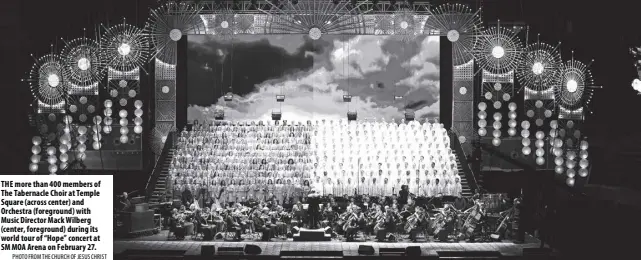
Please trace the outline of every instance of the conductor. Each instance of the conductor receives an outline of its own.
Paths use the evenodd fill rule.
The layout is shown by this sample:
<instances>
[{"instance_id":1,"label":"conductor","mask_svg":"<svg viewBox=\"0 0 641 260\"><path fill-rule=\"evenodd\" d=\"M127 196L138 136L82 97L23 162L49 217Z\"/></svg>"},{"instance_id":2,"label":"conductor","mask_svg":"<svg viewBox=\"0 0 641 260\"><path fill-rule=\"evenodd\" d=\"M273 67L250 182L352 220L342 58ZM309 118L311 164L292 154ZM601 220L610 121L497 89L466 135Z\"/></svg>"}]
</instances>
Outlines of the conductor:
<instances>
[{"instance_id":1,"label":"conductor","mask_svg":"<svg viewBox=\"0 0 641 260\"><path fill-rule=\"evenodd\" d=\"M321 216L320 209L320 194L316 193L313 189L308 196L307 198L308 204L309 224L309 228L312 229L317 229L318 227L318 223Z\"/></svg>"}]
</instances>

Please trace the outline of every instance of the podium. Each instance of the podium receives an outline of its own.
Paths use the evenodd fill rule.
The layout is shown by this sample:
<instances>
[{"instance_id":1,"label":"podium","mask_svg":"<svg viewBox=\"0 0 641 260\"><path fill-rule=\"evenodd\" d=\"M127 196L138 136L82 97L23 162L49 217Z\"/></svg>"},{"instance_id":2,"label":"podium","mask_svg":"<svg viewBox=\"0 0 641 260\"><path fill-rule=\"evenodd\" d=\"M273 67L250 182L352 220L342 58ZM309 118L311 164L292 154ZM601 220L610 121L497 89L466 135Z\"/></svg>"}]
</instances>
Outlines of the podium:
<instances>
[{"instance_id":1,"label":"podium","mask_svg":"<svg viewBox=\"0 0 641 260\"><path fill-rule=\"evenodd\" d=\"M118 227L117 232L122 235L131 236L136 236L156 232L156 226L154 222L154 210L150 210L148 203L138 203L133 206L134 212L123 211L125 212L118 212L122 225Z\"/></svg>"}]
</instances>

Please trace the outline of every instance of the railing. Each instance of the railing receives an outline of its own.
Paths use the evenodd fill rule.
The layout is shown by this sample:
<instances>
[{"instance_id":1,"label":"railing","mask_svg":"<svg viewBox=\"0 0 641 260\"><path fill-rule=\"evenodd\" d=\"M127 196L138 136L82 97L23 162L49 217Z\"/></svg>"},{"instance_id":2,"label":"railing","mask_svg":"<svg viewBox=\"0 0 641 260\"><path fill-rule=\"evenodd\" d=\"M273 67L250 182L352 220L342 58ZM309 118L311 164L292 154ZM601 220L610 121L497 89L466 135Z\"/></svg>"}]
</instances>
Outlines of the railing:
<instances>
[{"instance_id":1,"label":"railing","mask_svg":"<svg viewBox=\"0 0 641 260\"><path fill-rule=\"evenodd\" d=\"M176 132L170 132L167 136L164 146L158 160L157 160L148 180L147 185L145 189L146 198L147 202L153 196L154 189L163 170L163 165L168 155L170 150L174 147L174 143L175 137Z\"/></svg>"},{"instance_id":2,"label":"railing","mask_svg":"<svg viewBox=\"0 0 641 260\"><path fill-rule=\"evenodd\" d=\"M448 131L449 137L450 137L450 141L455 151L460 162L466 177L471 192L478 190L478 184L474 174L471 169L468 163L467 158L464 152L460 143L457 135L452 131Z\"/></svg>"}]
</instances>

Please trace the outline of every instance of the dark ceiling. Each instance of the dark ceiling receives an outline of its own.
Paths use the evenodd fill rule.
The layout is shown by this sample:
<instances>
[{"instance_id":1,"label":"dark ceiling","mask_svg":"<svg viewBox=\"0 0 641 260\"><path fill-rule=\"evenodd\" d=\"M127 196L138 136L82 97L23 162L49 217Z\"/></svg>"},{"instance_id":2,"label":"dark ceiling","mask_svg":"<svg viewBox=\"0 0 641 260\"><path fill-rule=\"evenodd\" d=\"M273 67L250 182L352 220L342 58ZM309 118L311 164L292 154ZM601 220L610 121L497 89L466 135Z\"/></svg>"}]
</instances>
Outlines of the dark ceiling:
<instances>
[{"instance_id":1,"label":"dark ceiling","mask_svg":"<svg viewBox=\"0 0 641 260\"><path fill-rule=\"evenodd\" d=\"M491 22L500 18L502 22L523 22L528 25L532 36L540 33L541 40L550 43L562 41L563 58L568 60L573 50L576 59L587 62L595 58L592 70L597 83L605 88L597 91L591 107L594 113L587 118L585 130L595 148L593 153L600 165L596 165L592 180L611 185L623 184L640 189L641 155L641 123L637 123L641 109L641 96L637 96L630 86L631 80L637 75L627 48L640 42L641 33L631 29L637 20L640 1L624 1L619 4L608 4L601 1L559 0L478 0L474 1L436 1L468 3L473 6L482 4L484 21ZM18 80L24 78L33 62L29 54L42 55L48 53L52 44L61 46L60 38L72 39L83 35L83 27L91 37L99 23L110 24L121 22L124 16L129 23L142 25L146 21L149 7L158 5L156 0L79 0L33 1L3 0L0 4L0 27L4 35L0 41L2 54L2 79L0 84L5 92L3 105L7 113L3 117L3 138L8 139L0 150L0 157L4 163L0 168L0 172L23 172L27 169L31 135L33 130L28 124L29 103L31 99L28 87Z\"/></svg>"}]
</instances>

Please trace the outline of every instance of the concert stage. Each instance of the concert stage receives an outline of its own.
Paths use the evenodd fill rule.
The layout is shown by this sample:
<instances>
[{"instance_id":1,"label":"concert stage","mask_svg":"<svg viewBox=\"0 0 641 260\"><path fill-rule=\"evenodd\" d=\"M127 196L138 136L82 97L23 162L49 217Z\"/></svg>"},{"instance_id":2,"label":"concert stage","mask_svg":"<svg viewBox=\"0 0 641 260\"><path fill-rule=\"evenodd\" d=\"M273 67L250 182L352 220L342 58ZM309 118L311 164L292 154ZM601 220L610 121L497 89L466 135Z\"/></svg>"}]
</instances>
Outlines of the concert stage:
<instances>
[{"instance_id":1,"label":"concert stage","mask_svg":"<svg viewBox=\"0 0 641 260\"><path fill-rule=\"evenodd\" d=\"M257 245L263 252L256 257L307 258L377 257L382 256L402 256L407 247L420 247L421 257L432 259L442 259L454 257L460 259L476 259L480 257L484 259L518 259L524 256L524 250L536 250L540 245L539 240L530 236L526 237L526 243L518 244L511 242L481 242L475 243L459 242L453 243L433 242L417 243L401 242L389 243L367 242L344 242L340 241L320 242L295 242L291 241L273 242L255 242L251 241L233 242L221 241L217 242L193 240L175 241L167 241L166 230L156 235L128 240L114 241L114 253L117 259L141 259L136 257L146 255L150 259L157 259L156 256L168 257L172 255L176 258L197 258L201 256L202 246L215 246L215 256L230 255L221 248L236 248L240 250L247 245ZM359 246L371 246L375 251L370 255L359 254ZM242 258L246 258L251 255L245 254Z\"/></svg>"}]
</instances>

